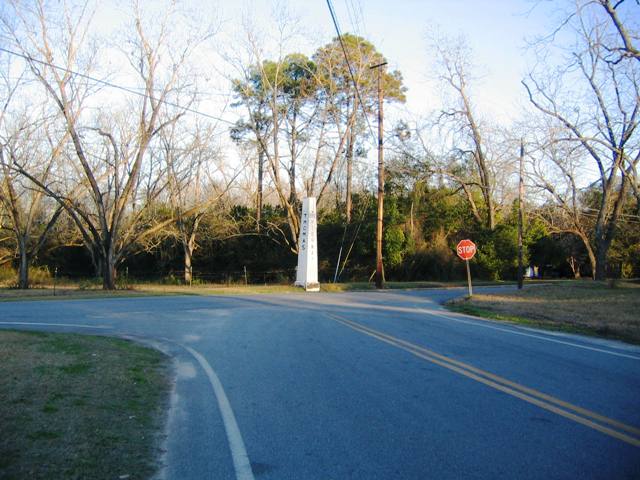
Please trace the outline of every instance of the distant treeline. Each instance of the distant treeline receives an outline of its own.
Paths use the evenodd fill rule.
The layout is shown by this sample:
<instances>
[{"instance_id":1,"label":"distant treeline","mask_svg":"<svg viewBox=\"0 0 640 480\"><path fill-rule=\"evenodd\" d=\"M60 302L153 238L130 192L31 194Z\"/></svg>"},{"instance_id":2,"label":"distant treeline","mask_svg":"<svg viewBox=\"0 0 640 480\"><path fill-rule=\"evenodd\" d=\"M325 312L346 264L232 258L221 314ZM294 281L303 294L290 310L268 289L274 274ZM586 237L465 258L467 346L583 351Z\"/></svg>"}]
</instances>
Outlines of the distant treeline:
<instances>
[{"instance_id":1,"label":"distant treeline","mask_svg":"<svg viewBox=\"0 0 640 480\"><path fill-rule=\"evenodd\" d=\"M517 277L517 204L500 219L495 229L490 230L478 224L468 211L465 199L449 188L420 189L420 195L393 181L393 175L388 185L384 222L384 258L386 279L401 281L426 280L444 281L464 279L464 263L455 255L455 246L460 239L470 238L478 245L478 253L470 264L475 278L514 281ZM254 209L232 205L223 216L219 211L203 217L193 260L193 282L234 283L289 283L295 279L296 254L279 237L286 224L286 214L281 207L265 206L262 213L261 228L257 228ZM318 217L319 273L321 282L369 280L375 268L375 238L376 204L373 195L354 196L354 214L350 223L346 224L343 202L320 208ZM569 234L549 234L543 222L537 219L538 211L527 211L524 233L524 263L541 278L591 276L590 265L584 245ZM151 246L140 245L136 254L130 256L118 268L119 278L184 283L184 253L181 243L165 230ZM88 251L83 246L58 243L57 239L73 237L73 230L64 234L58 230L58 235L52 236L34 263L61 277L82 278L97 276ZM609 277L640 277L640 256L632 254L640 248L640 233L631 222L612 247Z\"/></svg>"}]
</instances>

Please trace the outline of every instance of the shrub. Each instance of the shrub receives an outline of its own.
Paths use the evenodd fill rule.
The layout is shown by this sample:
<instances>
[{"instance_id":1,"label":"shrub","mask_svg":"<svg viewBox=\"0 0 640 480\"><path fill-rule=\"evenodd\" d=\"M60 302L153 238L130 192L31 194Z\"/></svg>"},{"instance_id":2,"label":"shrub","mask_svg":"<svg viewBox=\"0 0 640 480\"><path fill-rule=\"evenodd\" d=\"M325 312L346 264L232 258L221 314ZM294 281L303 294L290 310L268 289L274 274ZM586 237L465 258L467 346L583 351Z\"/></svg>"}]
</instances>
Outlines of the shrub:
<instances>
[{"instance_id":1,"label":"shrub","mask_svg":"<svg viewBox=\"0 0 640 480\"><path fill-rule=\"evenodd\" d=\"M30 286L39 286L48 285L52 283L52 276L50 271L47 266L29 266L29 282Z\"/></svg>"},{"instance_id":2,"label":"shrub","mask_svg":"<svg viewBox=\"0 0 640 480\"><path fill-rule=\"evenodd\" d=\"M5 265L6 266L0 267L0 285L8 285L15 284L17 279L17 275L15 270L9 266Z\"/></svg>"},{"instance_id":3,"label":"shrub","mask_svg":"<svg viewBox=\"0 0 640 480\"><path fill-rule=\"evenodd\" d=\"M449 248L443 245L434 245L405 256L404 261L393 273L399 278L410 281L423 280L432 280L445 281L457 279L462 277L462 271L458 260L454 255Z\"/></svg>"},{"instance_id":4,"label":"shrub","mask_svg":"<svg viewBox=\"0 0 640 480\"><path fill-rule=\"evenodd\" d=\"M183 283L182 279L177 277L172 273L162 278L162 284L169 285L179 285Z\"/></svg>"},{"instance_id":5,"label":"shrub","mask_svg":"<svg viewBox=\"0 0 640 480\"><path fill-rule=\"evenodd\" d=\"M87 278L79 281L78 285L78 289L81 290L87 290L94 289L98 288L102 286L102 280L98 278Z\"/></svg>"}]
</instances>

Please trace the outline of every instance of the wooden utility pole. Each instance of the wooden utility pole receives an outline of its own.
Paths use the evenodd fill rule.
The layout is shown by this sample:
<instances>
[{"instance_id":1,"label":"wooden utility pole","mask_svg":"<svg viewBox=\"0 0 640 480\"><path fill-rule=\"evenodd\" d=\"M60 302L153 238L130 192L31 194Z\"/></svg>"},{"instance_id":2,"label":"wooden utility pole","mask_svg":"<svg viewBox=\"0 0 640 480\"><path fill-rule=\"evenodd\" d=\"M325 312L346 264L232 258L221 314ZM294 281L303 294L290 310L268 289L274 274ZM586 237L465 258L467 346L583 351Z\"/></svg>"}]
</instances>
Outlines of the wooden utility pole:
<instances>
[{"instance_id":1,"label":"wooden utility pole","mask_svg":"<svg viewBox=\"0 0 640 480\"><path fill-rule=\"evenodd\" d=\"M523 256L523 234L524 212L523 208L524 196L524 146L522 138L520 143L519 174L519 190L518 213L518 290L523 288L524 273Z\"/></svg>"},{"instance_id":2,"label":"wooden utility pole","mask_svg":"<svg viewBox=\"0 0 640 480\"><path fill-rule=\"evenodd\" d=\"M382 248L383 221L384 186L385 182L384 157L383 152L383 93L381 77L381 68L387 64L387 62L383 62L376 65L371 66L370 69L377 69L378 109L378 204L377 217L376 240L376 288L381 289L384 285L384 278Z\"/></svg>"}]
</instances>

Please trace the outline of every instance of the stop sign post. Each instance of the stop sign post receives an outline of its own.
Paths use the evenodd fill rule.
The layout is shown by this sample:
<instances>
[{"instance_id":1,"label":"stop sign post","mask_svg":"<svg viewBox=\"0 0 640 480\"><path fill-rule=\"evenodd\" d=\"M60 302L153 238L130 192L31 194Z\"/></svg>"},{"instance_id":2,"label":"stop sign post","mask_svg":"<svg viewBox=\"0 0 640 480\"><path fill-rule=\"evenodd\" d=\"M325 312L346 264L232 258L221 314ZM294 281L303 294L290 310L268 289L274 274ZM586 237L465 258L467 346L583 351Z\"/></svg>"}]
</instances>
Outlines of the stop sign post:
<instances>
[{"instance_id":1,"label":"stop sign post","mask_svg":"<svg viewBox=\"0 0 640 480\"><path fill-rule=\"evenodd\" d=\"M472 295L472 287L470 269L469 264L469 260L472 259L475 254L477 249L475 244L469 239L465 239L458 242L456 250L458 255L461 259L465 260L466 266L469 293L469 297L473 296Z\"/></svg>"}]
</instances>

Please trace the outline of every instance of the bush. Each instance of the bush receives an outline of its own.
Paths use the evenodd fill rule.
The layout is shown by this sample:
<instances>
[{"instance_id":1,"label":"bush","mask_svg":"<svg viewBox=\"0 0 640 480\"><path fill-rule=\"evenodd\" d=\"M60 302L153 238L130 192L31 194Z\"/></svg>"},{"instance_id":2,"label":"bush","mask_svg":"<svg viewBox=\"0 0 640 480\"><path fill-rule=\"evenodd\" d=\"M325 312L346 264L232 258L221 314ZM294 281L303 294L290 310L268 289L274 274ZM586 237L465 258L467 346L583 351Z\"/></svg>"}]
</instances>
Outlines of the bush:
<instances>
[{"instance_id":1,"label":"bush","mask_svg":"<svg viewBox=\"0 0 640 480\"><path fill-rule=\"evenodd\" d=\"M518 253L517 238L517 227L507 224L500 224L493 231L487 230L478 232L475 242L478 247L477 253L475 259L480 277L494 280L515 279L517 274L517 257Z\"/></svg>"},{"instance_id":2,"label":"bush","mask_svg":"<svg viewBox=\"0 0 640 480\"><path fill-rule=\"evenodd\" d=\"M6 265L0 268L0 285L6 285L4 286L15 284L17 279L17 275L15 270L9 266Z\"/></svg>"},{"instance_id":3,"label":"bush","mask_svg":"<svg viewBox=\"0 0 640 480\"><path fill-rule=\"evenodd\" d=\"M79 281L78 285L78 289L81 290L89 290L98 288L102 286L102 280L98 278L87 278Z\"/></svg>"},{"instance_id":4,"label":"bush","mask_svg":"<svg viewBox=\"0 0 640 480\"><path fill-rule=\"evenodd\" d=\"M162 284L167 285L179 285L183 284L183 279L177 277L172 273L162 278Z\"/></svg>"},{"instance_id":5,"label":"bush","mask_svg":"<svg viewBox=\"0 0 640 480\"><path fill-rule=\"evenodd\" d=\"M42 286L52 284L52 276L50 271L47 266L29 266L29 282L30 286Z\"/></svg>"},{"instance_id":6,"label":"bush","mask_svg":"<svg viewBox=\"0 0 640 480\"><path fill-rule=\"evenodd\" d=\"M405 236L401 226L394 225L386 229L384 235L384 255L389 266L395 267L401 264L404 256Z\"/></svg>"},{"instance_id":7,"label":"bush","mask_svg":"<svg viewBox=\"0 0 640 480\"><path fill-rule=\"evenodd\" d=\"M395 277L400 280L414 281L421 280L428 280L447 281L462 278L462 272L459 261L447 246L441 245L437 245L406 255L401 265L391 273Z\"/></svg>"}]
</instances>

